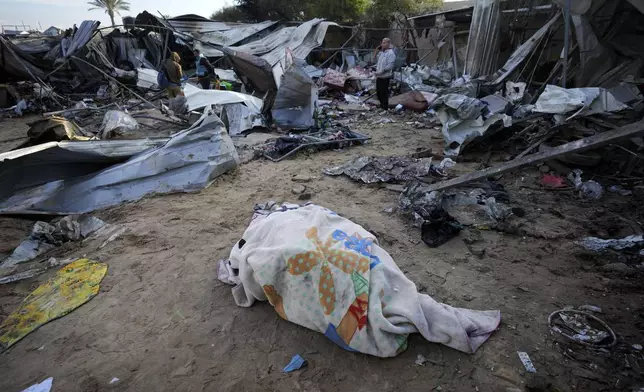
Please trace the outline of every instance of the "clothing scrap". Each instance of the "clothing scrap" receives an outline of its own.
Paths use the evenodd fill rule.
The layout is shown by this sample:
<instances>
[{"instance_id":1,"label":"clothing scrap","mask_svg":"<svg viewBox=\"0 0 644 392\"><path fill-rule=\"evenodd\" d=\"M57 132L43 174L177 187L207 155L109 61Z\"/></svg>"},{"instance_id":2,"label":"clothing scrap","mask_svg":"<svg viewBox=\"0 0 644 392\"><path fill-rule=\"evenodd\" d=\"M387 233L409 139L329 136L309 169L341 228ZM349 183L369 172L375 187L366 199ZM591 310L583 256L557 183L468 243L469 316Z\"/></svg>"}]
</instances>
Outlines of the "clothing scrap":
<instances>
[{"instance_id":1,"label":"clothing scrap","mask_svg":"<svg viewBox=\"0 0 644 392\"><path fill-rule=\"evenodd\" d=\"M500 323L500 311L479 311L457 308L437 302L427 295L418 293L415 284L404 275L387 252L378 245L376 238L362 227L321 206L310 204L303 206L287 205L267 211L257 211L242 238L233 248L227 266L219 266L226 284L239 282L231 291L238 306L249 307L257 300L268 301L282 318L324 334L342 348L381 357L392 357L406 349L408 334L419 332L429 341L443 344L466 353L472 353L485 342Z\"/></svg>"}]
</instances>

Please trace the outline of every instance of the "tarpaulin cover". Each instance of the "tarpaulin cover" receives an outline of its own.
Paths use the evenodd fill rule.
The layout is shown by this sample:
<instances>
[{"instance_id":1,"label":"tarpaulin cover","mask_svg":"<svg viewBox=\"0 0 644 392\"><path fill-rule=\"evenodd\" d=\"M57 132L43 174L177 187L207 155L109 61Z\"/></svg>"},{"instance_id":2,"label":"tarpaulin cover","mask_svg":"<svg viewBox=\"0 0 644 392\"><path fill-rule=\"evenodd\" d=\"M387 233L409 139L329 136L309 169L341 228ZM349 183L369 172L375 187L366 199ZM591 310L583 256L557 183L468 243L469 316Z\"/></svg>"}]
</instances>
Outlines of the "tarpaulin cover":
<instances>
[{"instance_id":1,"label":"tarpaulin cover","mask_svg":"<svg viewBox=\"0 0 644 392\"><path fill-rule=\"evenodd\" d=\"M61 269L52 277L27 296L18 309L9 315L0 326L0 351L5 350L36 329L52 320L62 317L84 304L98 294L100 287L99 285L107 271L107 264L84 259L79 259Z\"/></svg>"},{"instance_id":2,"label":"tarpaulin cover","mask_svg":"<svg viewBox=\"0 0 644 392\"><path fill-rule=\"evenodd\" d=\"M210 105L222 105L236 103L243 103L255 112L259 113L262 109L263 103L262 99L254 97L250 95L232 91L220 90L205 90L187 83L184 88L184 92L187 102L189 111L201 109Z\"/></svg>"},{"instance_id":3,"label":"tarpaulin cover","mask_svg":"<svg viewBox=\"0 0 644 392\"><path fill-rule=\"evenodd\" d=\"M231 290L237 306L250 307L257 301L268 301L281 318L323 334L339 347L352 352L359 352L381 357L393 357L406 349L409 333L419 333L430 342L441 343L466 353L473 353L485 342L500 322L500 311L478 311L453 307L436 301L428 295L418 293L416 285L404 275L390 255L379 246L374 235L355 223L323 207L315 205L299 206L284 205L284 209L267 214L257 213L239 242L233 246L230 256L231 271L238 271L239 284Z\"/></svg>"},{"instance_id":4,"label":"tarpaulin cover","mask_svg":"<svg viewBox=\"0 0 644 392\"><path fill-rule=\"evenodd\" d=\"M77 214L117 205L124 202L137 200L149 194L156 194L197 191L206 187L218 176L236 167L240 161L237 152L220 119L208 111L192 127L177 134L163 145L136 155L127 161L88 175L64 180L53 180L45 184L20 191L0 201L0 213L45 214L55 214L62 215ZM28 155L23 157L23 164L28 165L32 163ZM4 187L15 188L15 184L3 182ZM91 142L73 142L90 146ZM15 173L7 173L15 181ZM87 160L93 156L82 156ZM118 141L109 141L107 145Z\"/></svg>"},{"instance_id":5,"label":"tarpaulin cover","mask_svg":"<svg viewBox=\"0 0 644 392\"><path fill-rule=\"evenodd\" d=\"M539 97L535 105L534 112L554 114L562 114L577 111L571 118L577 116L585 116L598 113L613 112L628 109L629 107L615 99L613 95L605 89L594 87L566 89L553 85L547 85L545 90Z\"/></svg>"},{"instance_id":6,"label":"tarpaulin cover","mask_svg":"<svg viewBox=\"0 0 644 392\"><path fill-rule=\"evenodd\" d=\"M282 47L289 39L297 27L285 27L271 33L265 37L247 44L235 47L234 50L254 55L256 56L265 54L274 50L279 47Z\"/></svg>"},{"instance_id":7,"label":"tarpaulin cover","mask_svg":"<svg viewBox=\"0 0 644 392\"><path fill-rule=\"evenodd\" d=\"M266 60L259 57L230 48L222 47L221 50L227 55L235 70L245 84L250 84L252 88L263 93L271 91L275 92L277 89L277 85L273 76L273 67Z\"/></svg>"}]
</instances>

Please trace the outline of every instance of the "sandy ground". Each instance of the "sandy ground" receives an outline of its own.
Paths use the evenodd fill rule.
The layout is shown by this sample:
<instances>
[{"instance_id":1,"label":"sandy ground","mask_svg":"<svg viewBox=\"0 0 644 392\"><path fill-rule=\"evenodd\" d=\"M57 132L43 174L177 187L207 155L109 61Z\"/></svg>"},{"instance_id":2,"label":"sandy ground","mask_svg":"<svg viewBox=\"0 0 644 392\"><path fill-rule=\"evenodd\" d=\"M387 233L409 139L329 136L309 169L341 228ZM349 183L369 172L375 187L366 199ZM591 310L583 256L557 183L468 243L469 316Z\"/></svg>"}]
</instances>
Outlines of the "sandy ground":
<instances>
[{"instance_id":1,"label":"sandy ground","mask_svg":"<svg viewBox=\"0 0 644 392\"><path fill-rule=\"evenodd\" d=\"M400 215L383 211L397 205L398 194L386 189L360 184L343 177L324 177L322 170L361 155L407 155L421 148L443 149L438 129L416 129L402 122L380 126L364 120L352 125L373 138L367 145L306 155L278 163L254 160L223 176L203 192L152 197L96 213L107 222L126 225L128 233L101 249L89 244L71 244L55 251L57 257L86 256L110 265L98 296L75 311L38 329L0 356L0 391L16 391L53 376L55 391L360 391L598 391L631 390L625 362L631 344L644 344L644 305L641 275L633 277L601 270L605 259L580 256L572 241L588 234L628 235L641 213L642 191L628 198L611 194L599 202L582 201L570 191L545 192L521 187L538 177L537 167L528 167L500 180L510 192L512 204L526 210L524 230L514 235L485 230L477 252L463 242L467 232L432 250L420 240L420 232ZM298 174L313 177L305 184L313 202L329 208L371 230L419 290L453 306L502 310L502 325L474 356L426 342L420 335L411 336L408 350L392 360L345 352L322 335L280 319L267 302L243 309L234 305L229 286L217 281L217 264L243 234L255 203L269 200L297 202L291 177ZM603 307L602 317L616 332L621 344L608 352L592 351L550 334L547 324L548 314L565 306L588 304ZM50 271L36 279L0 286L0 320L7 316L34 287L54 273ZM5 243L17 244L28 231L32 222L4 217L0 221ZM296 353L308 359L308 368L286 375L280 371ZM525 372L516 351L528 352L537 370L536 376ZM478 162L458 163L455 174L476 169ZM414 364L419 353L429 360L423 367Z\"/></svg>"}]
</instances>

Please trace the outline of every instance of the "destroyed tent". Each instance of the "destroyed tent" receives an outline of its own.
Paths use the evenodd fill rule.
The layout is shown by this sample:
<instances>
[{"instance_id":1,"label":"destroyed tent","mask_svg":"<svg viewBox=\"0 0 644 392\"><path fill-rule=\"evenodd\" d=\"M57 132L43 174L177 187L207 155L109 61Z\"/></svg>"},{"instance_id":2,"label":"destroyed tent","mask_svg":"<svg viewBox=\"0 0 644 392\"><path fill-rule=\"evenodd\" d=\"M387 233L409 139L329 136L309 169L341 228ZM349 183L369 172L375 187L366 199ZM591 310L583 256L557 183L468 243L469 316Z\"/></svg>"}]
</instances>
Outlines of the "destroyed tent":
<instances>
[{"instance_id":1,"label":"destroyed tent","mask_svg":"<svg viewBox=\"0 0 644 392\"><path fill-rule=\"evenodd\" d=\"M41 145L26 151L20 150L0 155L0 172L3 178L3 196L0 201L0 213L69 215L87 212L136 200L150 194L197 191L206 187L218 176L237 166L239 158L230 138L218 117L206 110L202 118L191 127L164 141L122 141L99 142L98 146L104 146L103 154L98 153L92 142L64 142ZM38 177L32 176L38 166L42 167L47 165L58 170L40 170ZM100 169L100 165L106 165L111 160L129 158L125 161ZM53 164L62 158L68 165Z\"/></svg>"},{"instance_id":2,"label":"destroyed tent","mask_svg":"<svg viewBox=\"0 0 644 392\"><path fill-rule=\"evenodd\" d=\"M29 55L15 45L9 40L0 35L0 81L17 80L33 80L33 78L44 78L45 74L41 69L34 58Z\"/></svg>"}]
</instances>

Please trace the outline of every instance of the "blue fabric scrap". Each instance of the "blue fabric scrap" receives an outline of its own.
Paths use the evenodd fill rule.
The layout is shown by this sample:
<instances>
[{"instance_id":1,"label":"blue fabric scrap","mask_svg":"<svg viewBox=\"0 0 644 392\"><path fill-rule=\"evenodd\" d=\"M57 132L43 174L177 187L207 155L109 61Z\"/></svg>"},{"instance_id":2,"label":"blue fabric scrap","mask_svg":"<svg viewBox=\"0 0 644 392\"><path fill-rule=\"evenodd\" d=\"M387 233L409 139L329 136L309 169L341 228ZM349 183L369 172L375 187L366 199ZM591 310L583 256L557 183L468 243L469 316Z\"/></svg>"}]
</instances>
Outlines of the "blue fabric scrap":
<instances>
[{"instance_id":1,"label":"blue fabric scrap","mask_svg":"<svg viewBox=\"0 0 644 392\"><path fill-rule=\"evenodd\" d=\"M306 366L306 360L299 355L295 355L291 360L289 364L282 370L285 373L291 372L299 369L305 366Z\"/></svg>"}]
</instances>

